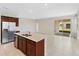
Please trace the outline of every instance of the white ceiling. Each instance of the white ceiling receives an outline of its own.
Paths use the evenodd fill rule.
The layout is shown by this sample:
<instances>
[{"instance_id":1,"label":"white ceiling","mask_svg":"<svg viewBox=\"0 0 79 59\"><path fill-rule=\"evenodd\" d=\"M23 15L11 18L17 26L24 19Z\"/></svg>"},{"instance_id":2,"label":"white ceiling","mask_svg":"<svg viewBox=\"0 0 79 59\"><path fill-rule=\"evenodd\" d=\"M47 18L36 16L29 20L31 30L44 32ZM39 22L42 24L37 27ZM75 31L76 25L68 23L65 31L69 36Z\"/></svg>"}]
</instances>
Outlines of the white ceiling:
<instances>
[{"instance_id":1,"label":"white ceiling","mask_svg":"<svg viewBox=\"0 0 79 59\"><path fill-rule=\"evenodd\" d=\"M43 18L54 17L59 16L70 15L76 13L78 10L79 12L79 4L77 3L68 3L70 4L66 3L46 3L48 4L44 3L3 3L5 4L1 3L3 4L0 3L0 8L3 9L1 10L6 9L6 12L10 12L14 14L18 17L23 18L29 18L36 19ZM4 11L3 10L3 12L4 12Z\"/></svg>"}]
</instances>

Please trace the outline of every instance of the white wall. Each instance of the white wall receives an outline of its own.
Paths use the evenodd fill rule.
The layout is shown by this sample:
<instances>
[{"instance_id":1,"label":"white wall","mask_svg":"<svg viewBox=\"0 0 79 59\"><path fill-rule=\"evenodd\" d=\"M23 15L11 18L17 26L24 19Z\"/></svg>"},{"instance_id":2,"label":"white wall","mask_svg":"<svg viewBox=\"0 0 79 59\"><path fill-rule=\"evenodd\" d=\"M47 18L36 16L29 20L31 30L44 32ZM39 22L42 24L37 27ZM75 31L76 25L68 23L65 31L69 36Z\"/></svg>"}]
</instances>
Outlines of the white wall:
<instances>
[{"instance_id":1,"label":"white wall","mask_svg":"<svg viewBox=\"0 0 79 59\"><path fill-rule=\"evenodd\" d=\"M1 42L1 15L0 17L0 44Z\"/></svg>"},{"instance_id":2,"label":"white wall","mask_svg":"<svg viewBox=\"0 0 79 59\"><path fill-rule=\"evenodd\" d=\"M74 16L71 21L71 37L75 39L77 39L77 18L74 14Z\"/></svg>"},{"instance_id":3,"label":"white wall","mask_svg":"<svg viewBox=\"0 0 79 59\"><path fill-rule=\"evenodd\" d=\"M20 18L19 21L19 28L21 32L29 31L34 32L35 32L35 24L34 20L30 19L26 19Z\"/></svg>"},{"instance_id":4,"label":"white wall","mask_svg":"<svg viewBox=\"0 0 79 59\"><path fill-rule=\"evenodd\" d=\"M38 29L39 27L38 32L46 34L53 34L54 28L53 20L50 18L48 19L43 19L37 20L38 25L39 23Z\"/></svg>"},{"instance_id":5,"label":"white wall","mask_svg":"<svg viewBox=\"0 0 79 59\"><path fill-rule=\"evenodd\" d=\"M78 11L77 18L77 38L79 44L79 13Z\"/></svg>"}]
</instances>

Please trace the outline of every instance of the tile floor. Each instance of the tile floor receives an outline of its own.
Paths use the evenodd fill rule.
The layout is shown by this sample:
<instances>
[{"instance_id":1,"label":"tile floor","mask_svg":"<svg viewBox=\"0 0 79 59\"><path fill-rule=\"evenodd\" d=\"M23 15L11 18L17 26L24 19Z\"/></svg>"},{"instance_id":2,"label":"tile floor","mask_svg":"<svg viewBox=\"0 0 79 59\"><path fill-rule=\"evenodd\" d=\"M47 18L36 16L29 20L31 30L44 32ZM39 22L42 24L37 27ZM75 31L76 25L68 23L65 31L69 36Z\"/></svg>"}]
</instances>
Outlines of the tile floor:
<instances>
[{"instance_id":1,"label":"tile floor","mask_svg":"<svg viewBox=\"0 0 79 59\"><path fill-rule=\"evenodd\" d=\"M48 41L47 46L48 49L47 50L47 55L50 56L79 56L79 45L77 40L76 39L68 38L70 37L66 37L62 36L64 37L60 36L53 36L55 37L48 38L47 43Z\"/></svg>"},{"instance_id":2,"label":"tile floor","mask_svg":"<svg viewBox=\"0 0 79 59\"><path fill-rule=\"evenodd\" d=\"M11 43L7 43L7 44L0 45L0 56L24 56L24 54L20 51L14 47L14 43L12 41Z\"/></svg>"},{"instance_id":3,"label":"tile floor","mask_svg":"<svg viewBox=\"0 0 79 59\"><path fill-rule=\"evenodd\" d=\"M47 38L46 45L48 47L44 48L46 49L46 56L79 56L79 45L76 39L72 39L68 37L60 36L55 36L57 35L53 36L50 37L49 35ZM0 45L0 56L25 56L22 52L15 48L13 42L12 43L4 44L5 45Z\"/></svg>"}]
</instances>

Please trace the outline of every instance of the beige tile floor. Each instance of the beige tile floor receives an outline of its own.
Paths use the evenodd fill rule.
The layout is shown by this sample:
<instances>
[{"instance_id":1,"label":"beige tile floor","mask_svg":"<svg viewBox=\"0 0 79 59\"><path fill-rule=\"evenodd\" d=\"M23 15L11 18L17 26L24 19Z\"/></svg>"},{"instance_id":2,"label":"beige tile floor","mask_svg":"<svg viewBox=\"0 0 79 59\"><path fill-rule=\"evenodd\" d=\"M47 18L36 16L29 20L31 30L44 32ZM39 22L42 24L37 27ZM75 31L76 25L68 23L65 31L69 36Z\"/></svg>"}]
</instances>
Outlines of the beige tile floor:
<instances>
[{"instance_id":1,"label":"beige tile floor","mask_svg":"<svg viewBox=\"0 0 79 59\"><path fill-rule=\"evenodd\" d=\"M9 43L1 45L0 46L0 56L24 56L24 54L22 52L15 48L13 42Z\"/></svg>"},{"instance_id":2,"label":"beige tile floor","mask_svg":"<svg viewBox=\"0 0 79 59\"><path fill-rule=\"evenodd\" d=\"M79 45L76 39L74 39L67 37L62 36L58 36L54 35L56 36L49 36L47 37L46 46L48 47L45 47L46 51L47 52L45 52L47 56L79 56ZM25 56L21 51L15 48L13 42L12 43L4 44L5 45L0 45L0 56Z\"/></svg>"},{"instance_id":3,"label":"beige tile floor","mask_svg":"<svg viewBox=\"0 0 79 59\"><path fill-rule=\"evenodd\" d=\"M53 37L49 37L47 41L48 42L47 45L47 55L50 56L79 56L79 45L77 40L72 38L66 37L62 36L64 37L60 36L55 36Z\"/></svg>"}]
</instances>

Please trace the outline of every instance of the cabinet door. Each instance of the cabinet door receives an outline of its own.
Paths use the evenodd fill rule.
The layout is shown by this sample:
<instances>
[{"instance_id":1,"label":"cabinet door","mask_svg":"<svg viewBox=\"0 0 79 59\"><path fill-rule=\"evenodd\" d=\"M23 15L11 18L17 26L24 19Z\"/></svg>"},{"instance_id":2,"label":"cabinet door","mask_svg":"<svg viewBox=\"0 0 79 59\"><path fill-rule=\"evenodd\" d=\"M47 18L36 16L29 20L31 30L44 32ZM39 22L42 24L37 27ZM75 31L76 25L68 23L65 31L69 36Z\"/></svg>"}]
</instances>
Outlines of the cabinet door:
<instances>
[{"instance_id":1,"label":"cabinet door","mask_svg":"<svg viewBox=\"0 0 79 59\"><path fill-rule=\"evenodd\" d=\"M16 48L19 48L19 36L17 35L15 35L14 44Z\"/></svg>"},{"instance_id":2,"label":"cabinet door","mask_svg":"<svg viewBox=\"0 0 79 59\"><path fill-rule=\"evenodd\" d=\"M44 56L44 39L36 43L36 55L39 56Z\"/></svg>"},{"instance_id":3,"label":"cabinet door","mask_svg":"<svg viewBox=\"0 0 79 59\"><path fill-rule=\"evenodd\" d=\"M30 40L27 40L27 55L30 56L35 56L36 54L36 47L35 43Z\"/></svg>"},{"instance_id":4,"label":"cabinet door","mask_svg":"<svg viewBox=\"0 0 79 59\"><path fill-rule=\"evenodd\" d=\"M19 35L19 48L22 52L23 50L23 41L21 37Z\"/></svg>"},{"instance_id":5,"label":"cabinet door","mask_svg":"<svg viewBox=\"0 0 79 59\"><path fill-rule=\"evenodd\" d=\"M23 39L23 52L26 56L27 54L27 41L24 37Z\"/></svg>"},{"instance_id":6,"label":"cabinet door","mask_svg":"<svg viewBox=\"0 0 79 59\"><path fill-rule=\"evenodd\" d=\"M14 46L17 47L17 36L15 34L14 39Z\"/></svg>"},{"instance_id":7,"label":"cabinet door","mask_svg":"<svg viewBox=\"0 0 79 59\"><path fill-rule=\"evenodd\" d=\"M17 48L19 48L19 37L20 36L16 35L14 37L14 46Z\"/></svg>"}]
</instances>

